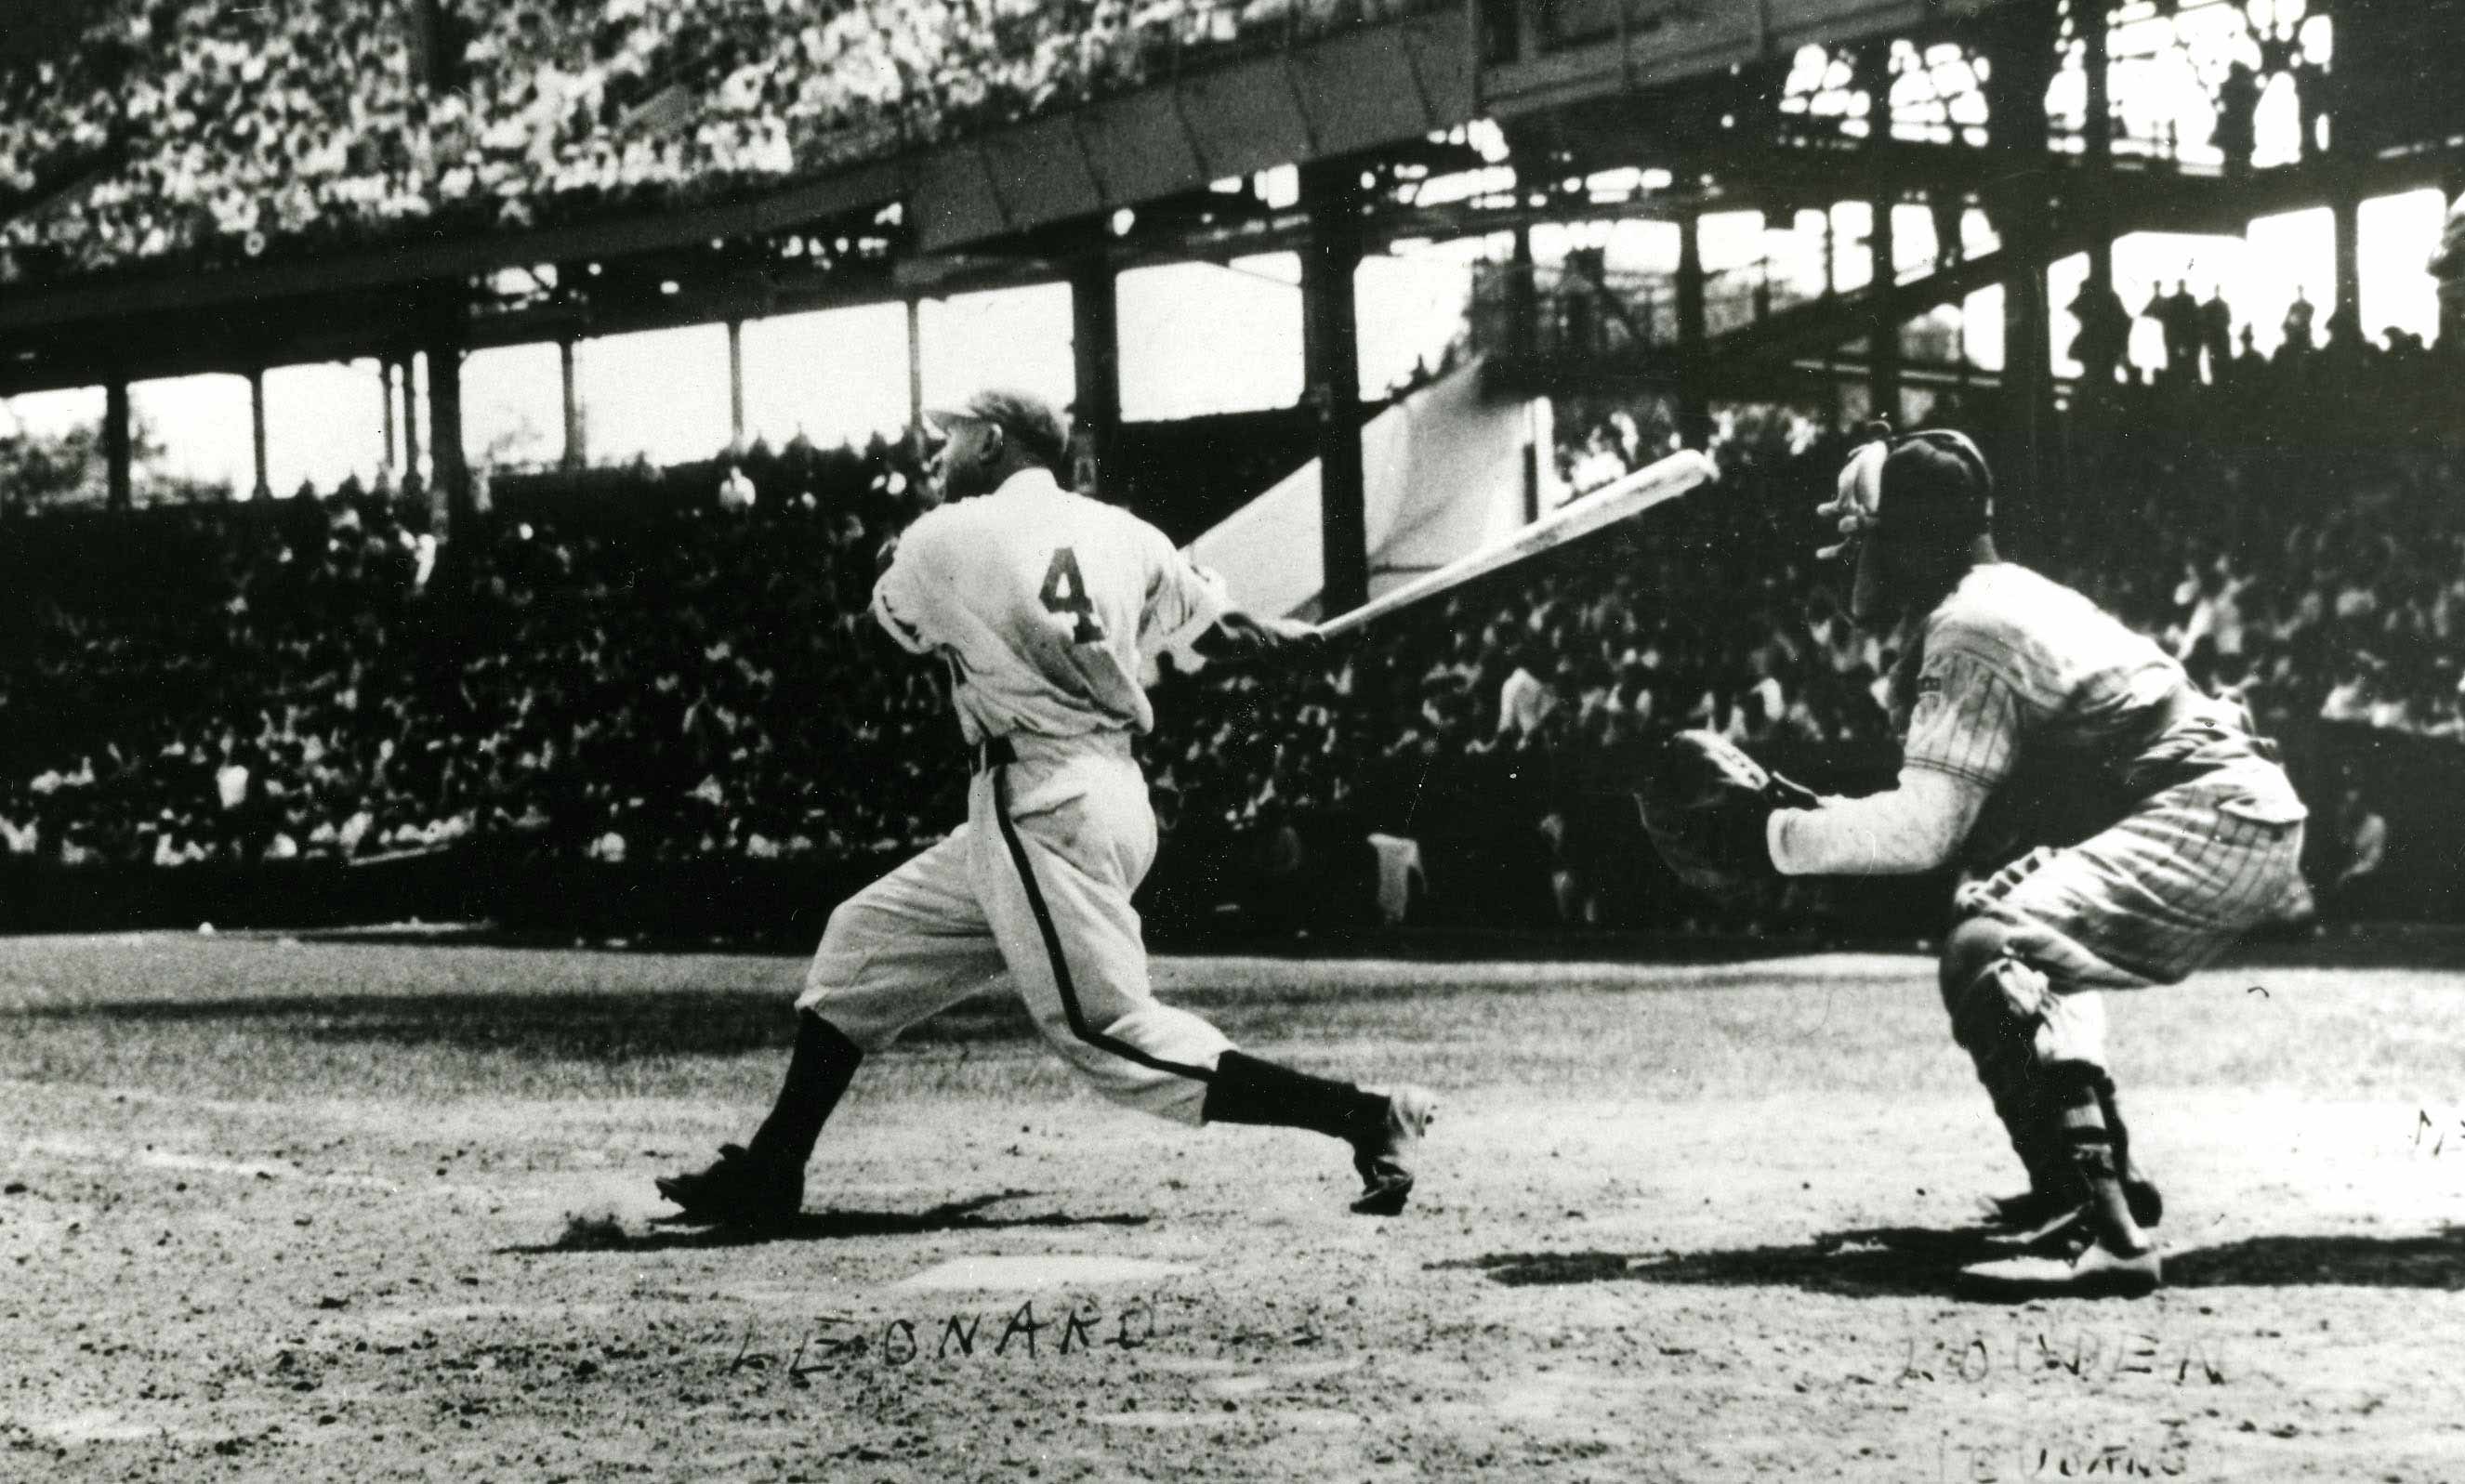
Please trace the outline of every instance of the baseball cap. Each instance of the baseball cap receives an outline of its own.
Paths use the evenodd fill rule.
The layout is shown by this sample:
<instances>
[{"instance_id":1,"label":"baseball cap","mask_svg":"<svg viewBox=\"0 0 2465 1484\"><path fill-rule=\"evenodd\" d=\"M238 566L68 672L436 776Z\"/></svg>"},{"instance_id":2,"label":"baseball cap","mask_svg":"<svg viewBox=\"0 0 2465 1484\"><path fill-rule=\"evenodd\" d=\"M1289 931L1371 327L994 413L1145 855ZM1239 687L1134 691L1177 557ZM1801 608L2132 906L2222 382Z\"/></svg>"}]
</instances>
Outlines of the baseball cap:
<instances>
[{"instance_id":1,"label":"baseball cap","mask_svg":"<svg viewBox=\"0 0 2465 1484\"><path fill-rule=\"evenodd\" d=\"M1069 456L1069 431L1057 411L1045 400L1021 389L994 388L978 391L958 407L927 410L924 415L928 425L945 429L951 421L968 420L992 424L1037 463L1057 471L1067 467Z\"/></svg>"},{"instance_id":2,"label":"baseball cap","mask_svg":"<svg viewBox=\"0 0 2465 1484\"><path fill-rule=\"evenodd\" d=\"M1879 469L1877 519L1883 530L1930 538L1966 539L1991 526L1993 479L1982 454L1967 436L1946 429L1914 432L1893 442Z\"/></svg>"}]
</instances>

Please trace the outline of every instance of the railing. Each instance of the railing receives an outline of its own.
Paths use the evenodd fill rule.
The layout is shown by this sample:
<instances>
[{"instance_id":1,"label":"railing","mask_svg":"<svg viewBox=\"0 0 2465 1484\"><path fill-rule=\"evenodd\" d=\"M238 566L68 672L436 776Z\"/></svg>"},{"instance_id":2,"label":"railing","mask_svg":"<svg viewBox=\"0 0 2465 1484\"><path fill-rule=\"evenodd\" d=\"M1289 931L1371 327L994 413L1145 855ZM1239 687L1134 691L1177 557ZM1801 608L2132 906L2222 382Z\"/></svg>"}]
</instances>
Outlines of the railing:
<instances>
[{"instance_id":1,"label":"railing","mask_svg":"<svg viewBox=\"0 0 2465 1484\"><path fill-rule=\"evenodd\" d=\"M1483 263L1475 279L1470 313L1472 348L1487 355L1527 354L1580 361L1613 361L1642 357L1679 343L1678 281L1674 273L1601 269L1573 260L1532 267L1528 334L1518 332L1519 273L1512 263ZM1704 329L1709 340L1753 325L1811 299L1767 256L1704 276Z\"/></svg>"}]
</instances>

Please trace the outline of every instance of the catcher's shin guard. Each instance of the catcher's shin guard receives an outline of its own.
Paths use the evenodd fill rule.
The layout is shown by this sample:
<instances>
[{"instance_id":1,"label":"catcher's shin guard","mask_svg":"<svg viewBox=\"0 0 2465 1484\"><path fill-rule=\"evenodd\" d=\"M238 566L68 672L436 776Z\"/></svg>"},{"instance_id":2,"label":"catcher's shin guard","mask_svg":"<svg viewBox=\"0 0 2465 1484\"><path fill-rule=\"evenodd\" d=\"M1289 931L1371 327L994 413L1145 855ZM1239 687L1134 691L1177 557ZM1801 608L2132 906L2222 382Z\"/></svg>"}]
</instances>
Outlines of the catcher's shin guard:
<instances>
[{"instance_id":1,"label":"catcher's shin guard","mask_svg":"<svg viewBox=\"0 0 2465 1484\"><path fill-rule=\"evenodd\" d=\"M2138 1167L2131 1155L2129 1131L2120 1113L2115 1085L2111 1077L2100 1070L2096 1079L2095 1090L2105 1127L2109 1131L2115 1163L2132 1216L2142 1227L2155 1227L2163 1221L2162 1194Z\"/></svg>"},{"instance_id":2,"label":"catcher's shin guard","mask_svg":"<svg viewBox=\"0 0 2465 1484\"><path fill-rule=\"evenodd\" d=\"M2128 1133L2116 1105L2114 1084L2102 1066L2103 1014L2101 1004L2086 994L2059 995L2047 976L2010 951L1997 951L1949 993L1956 1039L1968 1053L2031 1182L2028 1194L1993 1202L1999 1221L2014 1228L2034 1228L2090 1198L2063 1124L2067 1108L2082 1099L2096 1106L2132 1217L2142 1226L2155 1226L2163 1217L2163 1197L2130 1161Z\"/></svg>"},{"instance_id":3,"label":"catcher's shin guard","mask_svg":"<svg viewBox=\"0 0 2465 1484\"><path fill-rule=\"evenodd\" d=\"M2032 1067L2023 1067L2018 1075L1989 1079L1982 1064L1977 1068L1998 1119L2028 1179L2028 1190L2022 1195L1995 1200L1990 1207L2003 1225L2032 1229L2078 1203L2081 1194L2062 1146L2058 1130Z\"/></svg>"},{"instance_id":4,"label":"catcher's shin guard","mask_svg":"<svg viewBox=\"0 0 2465 1484\"><path fill-rule=\"evenodd\" d=\"M2152 1245L2143 1231L2126 1189L2115 1133L2106 1123L2099 1088L2106 1080L2100 1070L2076 1064L2061 1064L2050 1070L2061 1108L2060 1119L2074 1171L2087 1193L2091 1223L2100 1244L2112 1251L2128 1253L2145 1251Z\"/></svg>"},{"instance_id":5,"label":"catcher's shin guard","mask_svg":"<svg viewBox=\"0 0 2465 1484\"><path fill-rule=\"evenodd\" d=\"M2045 976L2008 953L1999 953L1988 961L1948 994L1955 1040L1966 1051L2030 1181L2032 1194L2060 1205L2077 1199L2069 1165L2037 1065L2035 1035L2042 999L2051 991Z\"/></svg>"}]
</instances>

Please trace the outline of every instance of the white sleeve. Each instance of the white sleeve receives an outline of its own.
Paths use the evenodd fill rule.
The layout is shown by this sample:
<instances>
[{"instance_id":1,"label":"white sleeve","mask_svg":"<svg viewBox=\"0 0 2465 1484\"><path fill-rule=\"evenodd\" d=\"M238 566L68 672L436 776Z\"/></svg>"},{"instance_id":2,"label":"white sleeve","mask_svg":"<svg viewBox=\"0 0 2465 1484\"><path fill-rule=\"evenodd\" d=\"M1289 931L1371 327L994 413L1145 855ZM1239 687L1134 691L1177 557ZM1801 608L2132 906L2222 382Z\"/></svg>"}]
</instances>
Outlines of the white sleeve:
<instances>
[{"instance_id":1,"label":"white sleeve","mask_svg":"<svg viewBox=\"0 0 2465 1484\"><path fill-rule=\"evenodd\" d=\"M1221 577L1192 562L1186 553L1176 550L1160 531L1151 531L1150 559L1139 635L1141 653L1150 657L1183 647L1211 626L1232 606Z\"/></svg>"},{"instance_id":2,"label":"white sleeve","mask_svg":"<svg viewBox=\"0 0 2465 1484\"><path fill-rule=\"evenodd\" d=\"M1833 803L1812 810L1775 810L1766 824L1766 844L1776 870L1787 875L1866 875L1921 874L1948 864L1982 809L1989 790L1969 777L1921 764L1904 766L1896 788L1880 793Z\"/></svg>"},{"instance_id":3,"label":"white sleeve","mask_svg":"<svg viewBox=\"0 0 2465 1484\"><path fill-rule=\"evenodd\" d=\"M925 562L924 543L917 539L917 527L913 526L893 556L892 563L877 580L870 606L876 620L908 652L921 654L932 652L939 642L932 634L934 605L922 570Z\"/></svg>"}]
</instances>

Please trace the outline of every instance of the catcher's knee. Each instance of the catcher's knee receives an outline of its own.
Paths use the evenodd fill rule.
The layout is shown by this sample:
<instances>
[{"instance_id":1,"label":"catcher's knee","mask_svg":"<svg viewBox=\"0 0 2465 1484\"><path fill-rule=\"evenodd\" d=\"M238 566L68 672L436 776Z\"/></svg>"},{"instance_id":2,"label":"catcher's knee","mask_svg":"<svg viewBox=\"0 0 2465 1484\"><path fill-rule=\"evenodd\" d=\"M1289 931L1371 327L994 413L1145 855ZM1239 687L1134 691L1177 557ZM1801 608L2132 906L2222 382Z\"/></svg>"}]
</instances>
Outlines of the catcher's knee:
<instances>
[{"instance_id":1,"label":"catcher's knee","mask_svg":"<svg viewBox=\"0 0 2465 1484\"><path fill-rule=\"evenodd\" d=\"M1955 1039L1985 1068L2028 1067L2103 1079L2105 1063L2105 1016L2102 996L2093 991L2065 992L2047 973L2017 952L1999 924L1975 919L1957 929L1947 942L1941 971L1943 991L1953 1021Z\"/></svg>"},{"instance_id":2,"label":"catcher's knee","mask_svg":"<svg viewBox=\"0 0 2465 1484\"><path fill-rule=\"evenodd\" d=\"M1956 1041L1976 1059L1982 1070L2010 1069L2037 1063L2037 1035L2052 990L2045 975L2007 951L1976 964L1958 981L1945 974L1944 989Z\"/></svg>"},{"instance_id":3,"label":"catcher's knee","mask_svg":"<svg viewBox=\"0 0 2465 1484\"><path fill-rule=\"evenodd\" d=\"M1974 918L1960 922L1946 938L1940 961L1940 986L1945 1007L1958 1022L1963 1002L1978 980L2003 959L2013 955L2009 926L1991 919Z\"/></svg>"}]
</instances>

